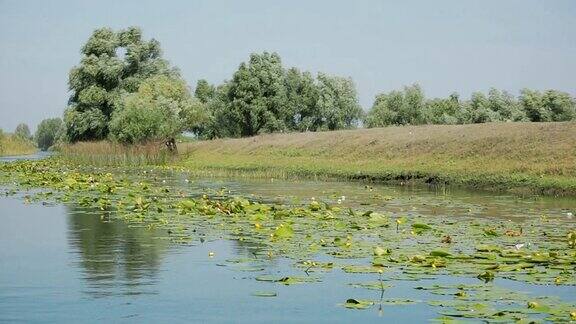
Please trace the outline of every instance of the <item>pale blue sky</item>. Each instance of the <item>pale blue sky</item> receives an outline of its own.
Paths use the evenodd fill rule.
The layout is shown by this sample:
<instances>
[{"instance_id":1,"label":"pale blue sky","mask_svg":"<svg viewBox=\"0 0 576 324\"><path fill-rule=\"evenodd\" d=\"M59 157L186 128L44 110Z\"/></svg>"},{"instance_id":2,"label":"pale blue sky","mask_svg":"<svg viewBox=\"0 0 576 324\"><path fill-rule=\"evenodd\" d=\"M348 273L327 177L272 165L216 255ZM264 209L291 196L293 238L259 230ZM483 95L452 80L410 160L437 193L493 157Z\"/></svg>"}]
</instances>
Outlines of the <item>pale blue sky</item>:
<instances>
[{"instance_id":1,"label":"pale blue sky","mask_svg":"<svg viewBox=\"0 0 576 324\"><path fill-rule=\"evenodd\" d=\"M161 42L165 57L179 68L191 87L202 77L216 84L230 77L240 63L253 51L276 51L281 55L285 66L294 66L314 72L321 71L353 78L356 83L361 103L365 109L369 108L376 94L416 82L420 83L429 97L446 96L455 90L466 97L475 90L486 91L491 87L506 89L516 94L522 88L548 89L553 88L576 94L576 1L531 0L341 1L272 1L167 1L48 1L0 0L0 128L11 132L19 122L27 122L33 129L41 119L61 115L67 103L67 73L80 60L79 50L93 29L104 26L119 28L135 25L142 27L146 38L156 38Z\"/></svg>"}]
</instances>

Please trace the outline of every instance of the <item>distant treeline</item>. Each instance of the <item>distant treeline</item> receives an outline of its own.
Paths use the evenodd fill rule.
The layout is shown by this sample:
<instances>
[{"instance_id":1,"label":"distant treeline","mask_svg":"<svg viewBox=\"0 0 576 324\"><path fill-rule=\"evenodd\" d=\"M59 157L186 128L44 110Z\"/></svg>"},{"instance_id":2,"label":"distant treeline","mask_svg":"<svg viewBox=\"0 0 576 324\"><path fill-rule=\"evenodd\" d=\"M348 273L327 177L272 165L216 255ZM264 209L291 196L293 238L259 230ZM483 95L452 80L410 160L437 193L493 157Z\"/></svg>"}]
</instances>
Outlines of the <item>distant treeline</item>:
<instances>
[{"instance_id":1,"label":"distant treeline","mask_svg":"<svg viewBox=\"0 0 576 324\"><path fill-rule=\"evenodd\" d=\"M527 89L523 89L517 98L505 91L490 89L488 93L474 92L469 100L461 100L458 94L454 93L447 98L426 99L420 85L405 86L403 90L378 94L372 107L366 117L364 123L366 127L380 127L392 125L447 124L462 124L509 121L526 121L539 122L568 121L576 119L576 101L567 93L554 90L548 90L543 92Z\"/></svg>"},{"instance_id":2,"label":"distant treeline","mask_svg":"<svg viewBox=\"0 0 576 324\"><path fill-rule=\"evenodd\" d=\"M519 98L498 90L492 90L486 95L477 92L468 100L462 100L455 94L443 99L426 99L419 85L408 86L402 90L378 95L370 111L366 114L359 104L356 88L352 79L320 73L315 76L295 68L284 68L279 54L266 52L251 54L247 62L241 63L230 79L218 85L209 84L206 80L199 80L193 93L176 68L163 58L159 42L153 39L145 41L139 28L132 27L116 31L109 28L96 29L81 49L82 59L69 73L70 98L62 120L47 120L41 126L36 137L39 147L44 149L59 141L66 142L90 141L106 139L127 144L155 141L165 141L169 148L175 148L175 138L182 133L192 133L199 138L243 137L272 132L299 132L393 125L477 123L495 121L551 121L572 120L576 118L574 98L565 93L551 90L543 92L523 90Z\"/></svg>"}]
</instances>

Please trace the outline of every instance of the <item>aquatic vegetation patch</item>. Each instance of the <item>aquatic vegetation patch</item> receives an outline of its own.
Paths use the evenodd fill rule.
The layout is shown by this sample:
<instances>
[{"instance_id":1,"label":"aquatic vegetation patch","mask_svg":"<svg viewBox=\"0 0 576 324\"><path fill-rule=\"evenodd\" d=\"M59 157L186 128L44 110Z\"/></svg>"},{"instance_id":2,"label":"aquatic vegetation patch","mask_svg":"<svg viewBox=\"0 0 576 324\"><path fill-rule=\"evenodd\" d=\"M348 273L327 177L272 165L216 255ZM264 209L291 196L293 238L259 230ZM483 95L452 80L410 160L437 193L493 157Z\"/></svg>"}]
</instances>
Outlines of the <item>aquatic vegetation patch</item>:
<instances>
[{"instance_id":1,"label":"aquatic vegetation patch","mask_svg":"<svg viewBox=\"0 0 576 324\"><path fill-rule=\"evenodd\" d=\"M428 302L440 309L439 314L449 318L472 318L504 321L531 318L536 315L553 320L569 320L574 306L541 297L532 297L501 290L492 283L501 278L542 285L576 286L576 252L574 223L568 220L563 223L543 217L525 220L520 224L497 218L480 218L465 212L456 219L424 215L414 212L383 207L378 210L358 208L346 208L317 199L295 203L288 201L265 201L261 199L233 196L224 188L197 193L165 182L157 169L92 168L72 166L58 159L53 158L41 161L25 161L0 164L0 181L5 195L20 195L29 203L68 203L98 210L108 219L118 219L135 226L164 231L167 239L175 243L194 244L221 239L234 240L246 246L257 246L250 258L226 260L217 264L233 271L245 272L253 280L287 286L319 282L327 272L338 271L348 276L365 276L369 280L352 282L354 288L382 291L394 285L392 281L427 281L443 276L460 276L478 279L478 285L458 287L432 287L422 285L420 290L453 299ZM417 301L401 297L374 301L350 298L342 306L353 309L365 309L373 306L410 304ZM297 273L270 275L260 274L266 267L264 262L277 258L290 258Z\"/></svg>"}]
</instances>

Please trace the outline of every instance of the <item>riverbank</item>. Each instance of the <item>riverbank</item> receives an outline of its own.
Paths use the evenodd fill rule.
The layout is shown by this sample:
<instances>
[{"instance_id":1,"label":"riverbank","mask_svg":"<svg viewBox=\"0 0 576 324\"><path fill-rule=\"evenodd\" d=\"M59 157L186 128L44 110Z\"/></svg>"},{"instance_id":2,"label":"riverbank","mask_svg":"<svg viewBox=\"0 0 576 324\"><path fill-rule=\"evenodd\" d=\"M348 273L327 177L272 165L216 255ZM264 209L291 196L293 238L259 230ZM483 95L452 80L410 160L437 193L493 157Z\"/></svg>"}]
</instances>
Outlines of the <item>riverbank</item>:
<instances>
[{"instance_id":1,"label":"riverbank","mask_svg":"<svg viewBox=\"0 0 576 324\"><path fill-rule=\"evenodd\" d=\"M38 151L38 149L31 140L22 139L17 137L12 134L0 134L0 156L8 156L25 155L32 154Z\"/></svg>"},{"instance_id":2,"label":"riverbank","mask_svg":"<svg viewBox=\"0 0 576 324\"><path fill-rule=\"evenodd\" d=\"M187 143L180 146L183 157L178 164L193 172L252 173L256 176L277 177L319 177L349 180L354 179L393 183L424 183L436 185L447 185L500 191L523 192L552 195L576 195L576 123L572 122L557 123L496 123L465 125L433 125L394 127L311 133L269 134L239 139L225 139Z\"/></svg>"}]
</instances>

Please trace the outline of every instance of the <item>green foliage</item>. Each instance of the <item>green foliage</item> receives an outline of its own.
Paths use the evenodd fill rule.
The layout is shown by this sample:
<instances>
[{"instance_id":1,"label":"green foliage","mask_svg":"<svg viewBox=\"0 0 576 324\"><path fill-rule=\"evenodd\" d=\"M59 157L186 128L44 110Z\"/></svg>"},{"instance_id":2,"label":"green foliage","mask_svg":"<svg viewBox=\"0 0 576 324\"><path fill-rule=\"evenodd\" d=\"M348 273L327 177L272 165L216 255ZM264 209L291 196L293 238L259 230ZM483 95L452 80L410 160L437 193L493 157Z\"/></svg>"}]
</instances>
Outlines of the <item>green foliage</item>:
<instances>
[{"instance_id":1,"label":"green foliage","mask_svg":"<svg viewBox=\"0 0 576 324\"><path fill-rule=\"evenodd\" d=\"M198 80L194 94L196 98L198 98L202 103L206 103L210 100L213 99L216 91L216 88L205 80L201 79L202 80Z\"/></svg>"},{"instance_id":2,"label":"green foliage","mask_svg":"<svg viewBox=\"0 0 576 324\"><path fill-rule=\"evenodd\" d=\"M79 141L83 141L104 138L108 135L108 119L101 110L95 108L79 111L70 106L64 113L64 122L66 126L66 139L72 142Z\"/></svg>"},{"instance_id":3,"label":"green foliage","mask_svg":"<svg viewBox=\"0 0 576 324\"><path fill-rule=\"evenodd\" d=\"M554 90L548 90L543 93L542 92L526 89L522 89L519 100L522 107L531 121L541 122L550 121L561 121L574 120L576 117L576 101L567 93Z\"/></svg>"},{"instance_id":4,"label":"green foliage","mask_svg":"<svg viewBox=\"0 0 576 324\"><path fill-rule=\"evenodd\" d=\"M474 92L469 100L460 100L458 94L454 93L448 98L442 98L426 99L419 85L413 85L402 90L378 94L371 109L364 120L366 127L380 127L391 125L440 124L462 124L511 121L531 121L535 122L548 121L567 121L576 119L576 102L569 94L553 90L542 92L526 89L522 90L518 100L508 92L491 88L487 95L480 92Z\"/></svg>"},{"instance_id":5,"label":"green foliage","mask_svg":"<svg viewBox=\"0 0 576 324\"><path fill-rule=\"evenodd\" d=\"M393 91L387 94L385 93L377 95L372 108L366 117L365 122L367 127L381 127L387 125L396 125L419 124L427 123L427 112L428 108L424 100L424 93L419 85L415 84L414 85L405 87L402 91ZM441 118L444 113L453 110L450 106L450 102L446 103L435 103L436 114L441 115L434 118ZM446 107L438 107L440 106L448 106Z\"/></svg>"},{"instance_id":6,"label":"green foliage","mask_svg":"<svg viewBox=\"0 0 576 324\"><path fill-rule=\"evenodd\" d=\"M229 103L230 110L234 112L233 120L239 124L240 136L252 136L262 132L270 132L286 130L285 122L288 117L284 106L286 95L284 85L284 73L279 55L265 52L261 54L251 54L248 64L242 63L234 74L228 88L228 96L232 99Z\"/></svg>"},{"instance_id":7,"label":"green foliage","mask_svg":"<svg viewBox=\"0 0 576 324\"><path fill-rule=\"evenodd\" d=\"M63 121L59 118L43 119L36 130L35 136L35 140L38 146L42 150L46 150L52 146L56 142L57 134L60 129Z\"/></svg>"},{"instance_id":8,"label":"green foliage","mask_svg":"<svg viewBox=\"0 0 576 324\"><path fill-rule=\"evenodd\" d=\"M199 127L198 123L202 122L204 114L203 105L191 96L185 82L180 78L159 75L144 80L136 93L123 95L114 114L110 123L110 137L122 143L141 143L151 140L166 140L174 137L186 130L192 131Z\"/></svg>"},{"instance_id":9,"label":"green foliage","mask_svg":"<svg viewBox=\"0 0 576 324\"><path fill-rule=\"evenodd\" d=\"M354 84L351 79L332 76L320 73L317 80L308 72L302 72L296 68L284 69L279 54L265 52L260 54L252 53L248 62L241 63L231 80L215 88L203 80L199 81L194 95L203 103L210 115L208 121L199 133L203 138L251 136L262 133L292 131L314 131L326 129L338 129L355 127L362 116L362 110L359 105Z\"/></svg>"},{"instance_id":10,"label":"green foliage","mask_svg":"<svg viewBox=\"0 0 576 324\"><path fill-rule=\"evenodd\" d=\"M109 129L108 125L116 108L122 101L125 94L137 91L141 83L148 78L157 75L165 75L174 76L178 73L170 68L168 62L161 58L160 44L155 40L146 41L142 39L142 32L137 26L115 32L109 28L102 28L95 30L81 50L82 56L80 64L71 70L69 76L69 87L72 93L64 118L66 129L65 136L68 141L93 140L102 139L108 136Z\"/></svg>"},{"instance_id":11,"label":"green foliage","mask_svg":"<svg viewBox=\"0 0 576 324\"><path fill-rule=\"evenodd\" d=\"M324 127L331 130L353 127L362 116L363 111L358 102L357 94L352 79L326 75L321 72L318 76L319 84L319 90L318 109L322 117L324 123Z\"/></svg>"},{"instance_id":12,"label":"green foliage","mask_svg":"<svg viewBox=\"0 0 576 324\"><path fill-rule=\"evenodd\" d=\"M27 124L23 123L19 123L21 124L18 124L14 132L14 135L19 138L25 140L29 140L32 138L30 130Z\"/></svg>"},{"instance_id":13,"label":"green foliage","mask_svg":"<svg viewBox=\"0 0 576 324\"><path fill-rule=\"evenodd\" d=\"M286 71L285 77L286 97L286 109L293 118L287 120L288 127L293 130L306 131L315 131L320 129L322 125L322 117L319 113L318 108L319 90L311 73L307 72L302 72L296 68L291 68Z\"/></svg>"}]
</instances>

